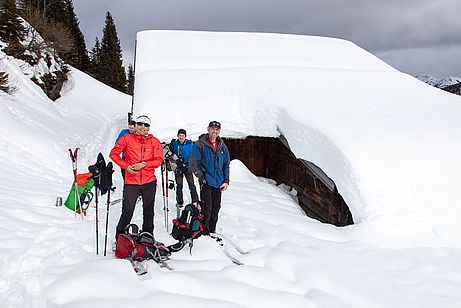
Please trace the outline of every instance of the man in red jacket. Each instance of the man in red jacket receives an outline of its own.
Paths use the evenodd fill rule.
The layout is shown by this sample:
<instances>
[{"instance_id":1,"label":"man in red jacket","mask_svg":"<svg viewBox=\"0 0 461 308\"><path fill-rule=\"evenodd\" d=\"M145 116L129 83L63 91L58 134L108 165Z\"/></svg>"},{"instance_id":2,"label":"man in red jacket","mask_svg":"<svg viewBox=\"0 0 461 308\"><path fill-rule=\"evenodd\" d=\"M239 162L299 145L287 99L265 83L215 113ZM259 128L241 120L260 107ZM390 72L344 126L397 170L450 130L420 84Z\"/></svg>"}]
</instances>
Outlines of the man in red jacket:
<instances>
[{"instance_id":1,"label":"man in red jacket","mask_svg":"<svg viewBox=\"0 0 461 308\"><path fill-rule=\"evenodd\" d=\"M142 196L143 206L143 223L142 230L153 234L153 227L154 207L156 188L155 168L159 167L163 161L163 153L160 141L151 134L149 132L151 122L148 116L142 115L137 118L136 123L136 132L132 134L128 134L124 136L116 143L109 156L118 165L126 171L124 186L122 211L120 219L116 228L116 239L119 234L124 232L126 226L130 224L133 214L138 196ZM124 152L124 160L119 156Z\"/></svg>"}]
</instances>

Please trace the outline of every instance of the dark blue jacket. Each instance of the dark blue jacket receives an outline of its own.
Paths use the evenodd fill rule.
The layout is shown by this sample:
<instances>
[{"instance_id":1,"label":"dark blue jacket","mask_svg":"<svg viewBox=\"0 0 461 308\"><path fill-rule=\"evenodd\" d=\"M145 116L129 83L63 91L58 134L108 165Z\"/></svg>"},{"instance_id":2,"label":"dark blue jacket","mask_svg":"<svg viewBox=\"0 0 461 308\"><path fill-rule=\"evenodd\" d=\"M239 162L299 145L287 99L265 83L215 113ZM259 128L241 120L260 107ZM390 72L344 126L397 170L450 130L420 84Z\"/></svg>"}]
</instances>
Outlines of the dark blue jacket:
<instances>
[{"instance_id":1,"label":"dark blue jacket","mask_svg":"<svg viewBox=\"0 0 461 308\"><path fill-rule=\"evenodd\" d=\"M116 142L114 143L116 143L125 135L130 134L129 129L123 129L119 134L117 138L116 137Z\"/></svg>"},{"instance_id":2,"label":"dark blue jacket","mask_svg":"<svg viewBox=\"0 0 461 308\"><path fill-rule=\"evenodd\" d=\"M180 143L178 139L172 139L170 143L170 149L172 153L177 155L179 159L180 158L183 158L184 164L188 171L190 170L189 164L189 160L191 155L192 149L194 144L193 144L192 140L188 140L187 138L183 144Z\"/></svg>"},{"instance_id":3,"label":"dark blue jacket","mask_svg":"<svg viewBox=\"0 0 461 308\"><path fill-rule=\"evenodd\" d=\"M124 136L130 134L130 133L129 129L124 129L121 131L120 132L117 138L116 137L116 142L114 143L116 143ZM122 151L122 158L124 158L124 154Z\"/></svg>"},{"instance_id":4,"label":"dark blue jacket","mask_svg":"<svg viewBox=\"0 0 461 308\"><path fill-rule=\"evenodd\" d=\"M221 138L217 139L218 144L216 153L214 152L211 144L207 137L207 134L202 134L194 145L189 163L192 171L199 179L201 181L205 180L207 185L218 189L223 183L229 183L229 172L230 154L228 149Z\"/></svg>"}]
</instances>

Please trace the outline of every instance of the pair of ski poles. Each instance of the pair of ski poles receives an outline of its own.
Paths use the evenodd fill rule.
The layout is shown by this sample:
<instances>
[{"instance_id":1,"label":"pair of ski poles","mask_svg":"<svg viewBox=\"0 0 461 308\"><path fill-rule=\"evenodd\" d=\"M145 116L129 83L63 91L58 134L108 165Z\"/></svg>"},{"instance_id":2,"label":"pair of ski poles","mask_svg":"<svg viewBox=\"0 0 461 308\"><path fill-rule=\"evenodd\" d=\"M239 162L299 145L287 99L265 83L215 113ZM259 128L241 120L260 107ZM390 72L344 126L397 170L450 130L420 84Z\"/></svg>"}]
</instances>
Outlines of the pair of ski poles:
<instances>
[{"instance_id":1,"label":"pair of ski poles","mask_svg":"<svg viewBox=\"0 0 461 308\"><path fill-rule=\"evenodd\" d=\"M109 216L109 212L110 206L117 203L121 201L121 199L111 201L110 196L111 198L111 192L116 188L111 186L113 185L112 179L113 167L112 162L109 162L106 168L107 182L108 192L107 190L106 211L106 218L104 242L104 256L108 255L107 254L107 238L108 232ZM99 220L98 209L98 196L99 190L96 186L96 200L95 198L96 206L96 254L99 254L98 243L99 236L98 231Z\"/></svg>"},{"instance_id":2,"label":"pair of ski poles","mask_svg":"<svg viewBox=\"0 0 461 308\"><path fill-rule=\"evenodd\" d=\"M84 213L79 194L78 187L77 178L78 156L78 150L79 150L78 146L75 150L69 149L70 156L72 163L74 179L73 183L75 192L74 197L75 195L74 212L76 218L77 210L77 204L83 221ZM109 209L111 204L110 197L110 191L116 188L112 188L112 175L113 171L112 162L109 162L108 166L105 170L111 170L104 175L107 176L107 184L109 188L107 197L106 218L105 234L104 249L104 256L106 256L107 250L107 235L108 231ZM96 237L96 254L99 254L99 221L98 202L99 188L95 186L95 201L96 217L95 221ZM103 176L99 173L99 177Z\"/></svg>"},{"instance_id":3,"label":"pair of ski poles","mask_svg":"<svg viewBox=\"0 0 461 308\"><path fill-rule=\"evenodd\" d=\"M106 218L104 242L104 256L108 255L107 254L107 238L108 232L109 216L109 212L110 206L121 201L120 199L111 202L110 196L111 198L111 193L115 188L112 187L112 172L113 174L112 162L109 162L108 166L106 170L109 170L107 176L107 181L108 189L107 193L106 210ZM95 221L96 225L96 254L99 254L99 233L98 229L99 224L98 201L98 196L100 189L97 187L95 187L95 195L96 193L95 201L96 217Z\"/></svg>"},{"instance_id":4,"label":"pair of ski poles","mask_svg":"<svg viewBox=\"0 0 461 308\"><path fill-rule=\"evenodd\" d=\"M168 175L169 171L168 170L167 162L165 161L164 161L161 166L162 178L162 190L163 200L164 208L163 206L164 216L164 220L165 226L168 233L169 209L169 190L171 186L174 187L174 182L173 180L169 180Z\"/></svg>"},{"instance_id":5,"label":"pair of ski poles","mask_svg":"<svg viewBox=\"0 0 461 308\"><path fill-rule=\"evenodd\" d=\"M168 223L169 217L168 219L169 213L168 200L168 172L165 161L164 161L161 166L162 178L162 190L163 202L164 220L165 226L168 233Z\"/></svg>"},{"instance_id":6,"label":"pair of ski poles","mask_svg":"<svg viewBox=\"0 0 461 308\"><path fill-rule=\"evenodd\" d=\"M78 156L78 152L79 148L77 147L73 152L72 149L68 149L70 154L71 161L72 161L73 174L74 180L73 178L74 194L74 217L78 216L77 215L77 208L80 213L82 219L83 221L83 209L79 195L77 179Z\"/></svg>"}]
</instances>

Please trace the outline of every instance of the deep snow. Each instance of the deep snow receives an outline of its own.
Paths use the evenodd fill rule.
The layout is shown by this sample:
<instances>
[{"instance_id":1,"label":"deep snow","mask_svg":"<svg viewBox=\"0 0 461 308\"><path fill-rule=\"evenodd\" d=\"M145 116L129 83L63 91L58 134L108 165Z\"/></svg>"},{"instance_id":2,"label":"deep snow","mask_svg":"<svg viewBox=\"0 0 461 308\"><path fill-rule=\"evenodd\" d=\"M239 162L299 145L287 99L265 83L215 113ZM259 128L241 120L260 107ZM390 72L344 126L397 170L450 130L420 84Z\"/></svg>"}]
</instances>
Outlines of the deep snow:
<instances>
[{"instance_id":1,"label":"deep snow","mask_svg":"<svg viewBox=\"0 0 461 308\"><path fill-rule=\"evenodd\" d=\"M348 204L358 228L353 228L354 235L387 247L411 247L417 245L444 246L461 246L461 227L457 215L461 210L461 194L459 188L459 175L461 171L461 97L434 88L406 74L401 73L351 42L332 38L260 33L228 33L185 31L142 31L137 35L135 112L150 114L157 125L157 135L165 139L173 137L180 125L186 127L194 138L204 131L209 121L215 119L222 121L222 135L231 137L252 135L275 136L281 131L287 139L294 154L320 166L336 184L340 193Z\"/></svg>"},{"instance_id":2,"label":"deep snow","mask_svg":"<svg viewBox=\"0 0 461 308\"><path fill-rule=\"evenodd\" d=\"M79 169L83 172L101 150L106 159L120 129L124 128L131 101L129 97L110 89L74 68L64 96L55 103L49 101L32 82L23 76L17 64L2 55L2 63L20 87L13 96L0 95L0 258L0 307L139 307L192 305L230 307L459 307L461 303L461 252L454 222L460 215L459 193L455 190L459 139L451 130L458 127L449 119L459 117L456 99L397 72L346 42L333 40L330 45L345 53L337 62L349 55L369 69L357 70L347 62L341 70L303 67L260 67L181 69L179 64L174 70L165 69L145 74L156 77L151 89L163 89L163 94L149 92L151 102L164 101L165 105L156 103L153 110L140 100L137 112L148 111L153 119L152 133L165 141L173 137L182 122L194 138L203 131L210 118L223 122L222 135L243 136L247 134L276 135L278 126L288 138L295 153L322 166L341 188L343 194L360 203L351 203L359 223L344 229L320 223L305 216L296 203L294 192L252 175L238 160L231 163L231 186L224 194L219 230L239 244L248 254L241 255L232 251L245 265L235 266L211 239L203 237L196 241L191 256L186 249L172 256L169 262L174 271L163 270L150 261L151 279L139 280L127 261L95 254L95 212L93 206L83 221L66 208L54 206L57 195L65 198L71 185L72 171L67 149L80 147ZM174 242L163 225L161 189L157 189L155 231L156 238L168 244ZM394 111L411 109L395 97L417 95L419 109L402 124L403 116ZM237 102L228 110L216 99L220 111L204 110L202 103L213 101L211 95L224 99L233 98ZM112 240L121 205L110 207L109 246ZM441 146L438 151L430 147L420 156L409 159L420 147L424 138ZM182 34L162 33L158 38L159 44L170 38L174 48ZM121 179L118 169L115 176L117 189L114 198L120 197ZM106 207L100 203L100 231L103 227ZM381 197L390 204L381 208L373 202ZM219 87L203 88L200 81L205 79ZM363 82L364 97L360 98L356 80ZM410 128L406 139L403 133L394 135L402 126ZM283 42L272 47L288 46L291 37L283 36ZM369 106L369 99L379 96L378 106ZM421 171L417 168L423 160L432 163ZM379 188L379 195L370 199L369 190ZM141 212L138 208L133 222L141 223ZM302 100L289 91L297 91L298 95L313 94ZM185 114L194 109L194 119L189 121ZM306 78L303 87L298 88L297 78ZM266 102L284 101L284 105L265 105ZM323 96L315 87L323 84L325 82ZM171 92L174 78L177 82L177 92ZM374 123L380 111L384 120ZM447 247L427 247L438 242ZM422 137L413 141L419 128ZM388 171L391 161L399 164ZM169 215L174 213L172 196ZM402 199L398 206L389 200ZM370 87L376 91L375 96L367 92ZM422 190L424 179L430 189ZM379 127L387 127L388 137ZM452 172L442 169L451 164ZM178 100L172 103L167 93ZM440 202L435 208L431 207L438 198ZM316 57L322 57L320 45ZM261 77L262 87L254 78ZM225 86L231 78L233 87ZM431 104L437 96L439 105ZM384 248L383 244L401 248ZM305 118L313 123L306 127ZM168 67L169 61L159 58ZM373 85L371 81L387 82ZM437 179L443 183L432 186ZM387 143L372 142L384 139ZM413 199L414 207L407 205ZM103 242L102 230L99 243Z\"/></svg>"}]
</instances>

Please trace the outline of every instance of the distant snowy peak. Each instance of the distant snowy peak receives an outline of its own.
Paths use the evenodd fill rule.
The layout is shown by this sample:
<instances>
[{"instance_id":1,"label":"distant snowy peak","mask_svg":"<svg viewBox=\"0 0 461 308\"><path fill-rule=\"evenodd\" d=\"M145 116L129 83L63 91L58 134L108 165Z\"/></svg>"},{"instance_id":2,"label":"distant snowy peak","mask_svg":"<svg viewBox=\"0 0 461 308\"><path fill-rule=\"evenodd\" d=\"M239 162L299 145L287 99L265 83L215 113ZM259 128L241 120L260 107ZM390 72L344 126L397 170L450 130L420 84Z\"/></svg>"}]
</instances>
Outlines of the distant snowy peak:
<instances>
[{"instance_id":1,"label":"distant snowy peak","mask_svg":"<svg viewBox=\"0 0 461 308\"><path fill-rule=\"evenodd\" d=\"M415 75L416 78L430 85L441 89L457 84L461 82L461 78L457 77L453 77L451 76L440 79L437 78L430 75Z\"/></svg>"},{"instance_id":2,"label":"distant snowy peak","mask_svg":"<svg viewBox=\"0 0 461 308\"><path fill-rule=\"evenodd\" d=\"M413 76L420 80L432 86L435 86L441 81L435 77L434 77L430 75L418 75L420 74Z\"/></svg>"}]
</instances>

